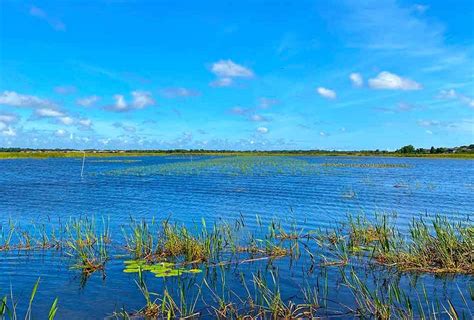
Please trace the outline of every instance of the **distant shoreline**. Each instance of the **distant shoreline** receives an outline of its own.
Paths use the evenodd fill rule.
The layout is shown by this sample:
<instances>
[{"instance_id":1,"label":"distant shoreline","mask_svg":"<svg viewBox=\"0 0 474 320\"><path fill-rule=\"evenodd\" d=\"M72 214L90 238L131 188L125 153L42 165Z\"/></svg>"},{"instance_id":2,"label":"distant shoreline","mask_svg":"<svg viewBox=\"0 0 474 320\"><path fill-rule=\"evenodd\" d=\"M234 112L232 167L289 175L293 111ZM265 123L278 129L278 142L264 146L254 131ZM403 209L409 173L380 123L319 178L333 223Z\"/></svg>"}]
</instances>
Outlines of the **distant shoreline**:
<instances>
[{"instance_id":1,"label":"distant shoreline","mask_svg":"<svg viewBox=\"0 0 474 320\"><path fill-rule=\"evenodd\" d=\"M184 156L189 155L206 156L331 156L338 157L342 156L357 157L384 157L407 158L436 158L441 159L445 158L468 159L474 159L474 153L444 153L440 154L422 153L406 154L394 152L375 152L355 151L351 152L327 151L220 151L206 151L190 150L168 151L161 151L85 151L86 157L108 158L109 157L128 157L151 156ZM83 158L84 151L36 151L30 150L24 151L0 152L0 159L36 159L59 158Z\"/></svg>"}]
</instances>

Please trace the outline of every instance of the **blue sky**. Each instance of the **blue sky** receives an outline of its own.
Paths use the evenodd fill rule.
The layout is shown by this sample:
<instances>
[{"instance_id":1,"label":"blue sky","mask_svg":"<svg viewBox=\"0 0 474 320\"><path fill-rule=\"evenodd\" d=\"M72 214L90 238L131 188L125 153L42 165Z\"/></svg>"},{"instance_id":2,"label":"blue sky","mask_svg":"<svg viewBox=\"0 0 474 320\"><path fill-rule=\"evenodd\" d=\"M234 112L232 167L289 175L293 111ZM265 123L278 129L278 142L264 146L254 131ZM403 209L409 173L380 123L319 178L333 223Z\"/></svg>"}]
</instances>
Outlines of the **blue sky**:
<instances>
[{"instance_id":1,"label":"blue sky","mask_svg":"<svg viewBox=\"0 0 474 320\"><path fill-rule=\"evenodd\" d=\"M243 149L384 149L393 150L407 143L418 147L451 146L474 143L474 116L474 6L472 1L281 1L125 1L16 1L2 0L0 6L0 146L44 148L158 149L166 148Z\"/></svg>"}]
</instances>

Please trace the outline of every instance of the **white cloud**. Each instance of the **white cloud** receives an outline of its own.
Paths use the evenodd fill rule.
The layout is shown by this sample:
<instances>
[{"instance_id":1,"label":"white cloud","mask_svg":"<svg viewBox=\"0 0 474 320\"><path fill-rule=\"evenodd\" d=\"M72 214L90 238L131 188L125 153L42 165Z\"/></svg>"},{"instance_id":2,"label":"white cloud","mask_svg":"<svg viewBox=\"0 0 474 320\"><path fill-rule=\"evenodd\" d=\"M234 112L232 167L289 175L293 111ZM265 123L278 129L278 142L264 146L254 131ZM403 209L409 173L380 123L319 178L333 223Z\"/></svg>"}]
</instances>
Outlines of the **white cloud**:
<instances>
[{"instance_id":1,"label":"white cloud","mask_svg":"<svg viewBox=\"0 0 474 320\"><path fill-rule=\"evenodd\" d=\"M89 119L80 119L78 122L78 124L84 127L90 128L92 125L92 121Z\"/></svg>"},{"instance_id":2,"label":"white cloud","mask_svg":"<svg viewBox=\"0 0 474 320\"><path fill-rule=\"evenodd\" d=\"M45 21L52 27L57 31L66 31L66 27L64 23L60 20L58 18L52 17L49 15L43 10L37 7L33 6L30 9L30 15L36 17Z\"/></svg>"},{"instance_id":3,"label":"white cloud","mask_svg":"<svg viewBox=\"0 0 474 320\"><path fill-rule=\"evenodd\" d=\"M74 119L68 116L62 116L64 117L59 117L59 121L65 125L70 125L74 123Z\"/></svg>"},{"instance_id":4,"label":"white cloud","mask_svg":"<svg viewBox=\"0 0 474 320\"><path fill-rule=\"evenodd\" d=\"M6 136L10 136L11 137L16 136L16 131L11 127L7 127L7 129L1 131L2 135Z\"/></svg>"},{"instance_id":5,"label":"white cloud","mask_svg":"<svg viewBox=\"0 0 474 320\"><path fill-rule=\"evenodd\" d=\"M118 95L114 95L115 102L114 107L117 110L122 111L127 109L127 104L123 95L122 95L116 94Z\"/></svg>"},{"instance_id":6,"label":"white cloud","mask_svg":"<svg viewBox=\"0 0 474 320\"><path fill-rule=\"evenodd\" d=\"M234 82L233 78L250 78L254 76L254 74L252 70L248 68L241 65L235 63L231 60L220 60L212 64L211 70L218 78L218 79L210 83L211 86L216 87L226 87L231 86Z\"/></svg>"},{"instance_id":7,"label":"white cloud","mask_svg":"<svg viewBox=\"0 0 474 320\"><path fill-rule=\"evenodd\" d=\"M257 129L257 133L258 132L262 134L265 134L269 132L269 129L265 127L258 127Z\"/></svg>"},{"instance_id":8,"label":"white cloud","mask_svg":"<svg viewBox=\"0 0 474 320\"><path fill-rule=\"evenodd\" d=\"M147 106L156 104L150 92L144 91L133 91L132 94L133 98L133 102L132 103L134 108L141 109L146 107Z\"/></svg>"},{"instance_id":9,"label":"white cloud","mask_svg":"<svg viewBox=\"0 0 474 320\"><path fill-rule=\"evenodd\" d=\"M41 108L36 110L36 115L40 116L41 117L62 117L66 116L61 112L57 110L49 108Z\"/></svg>"},{"instance_id":10,"label":"white cloud","mask_svg":"<svg viewBox=\"0 0 474 320\"><path fill-rule=\"evenodd\" d=\"M333 90L322 87L318 87L316 90L318 94L325 98L330 99L335 99L336 97L336 92Z\"/></svg>"},{"instance_id":11,"label":"white cloud","mask_svg":"<svg viewBox=\"0 0 474 320\"><path fill-rule=\"evenodd\" d=\"M150 105L154 105L156 103L152 97L151 93L146 91L132 91L131 94L133 98L131 105L126 101L124 95L118 94L113 96L115 103L111 106L105 108L110 110L121 112L125 111L129 111L133 109L142 109Z\"/></svg>"},{"instance_id":12,"label":"white cloud","mask_svg":"<svg viewBox=\"0 0 474 320\"><path fill-rule=\"evenodd\" d=\"M441 90L439 94L439 98L444 99L452 99L457 100L469 106L470 107L474 108L474 98L469 97L464 95L457 92L453 89L449 89L451 90Z\"/></svg>"},{"instance_id":13,"label":"white cloud","mask_svg":"<svg viewBox=\"0 0 474 320\"><path fill-rule=\"evenodd\" d=\"M98 102L100 98L97 96L93 95L93 96L86 97L79 99L76 101L78 105L85 106L83 107L88 107L93 105L97 102Z\"/></svg>"},{"instance_id":14,"label":"white cloud","mask_svg":"<svg viewBox=\"0 0 474 320\"><path fill-rule=\"evenodd\" d=\"M52 102L35 96L19 94L19 93L12 91L4 91L0 96L0 104L12 106L17 107L45 107L50 108L56 106Z\"/></svg>"},{"instance_id":15,"label":"white cloud","mask_svg":"<svg viewBox=\"0 0 474 320\"><path fill-rule=\"evenodd\" d=\"M430 130L425 130L425 131L427 134L431 135L434 133Z\"/></svg>"},{"instance_id":16,"label":"white cloud","mask_svg":"<svg viewBox=\"0 0 474 320\"><path fill-rule=\"evenodd\" d=\"M220 78L210 83L211 86L216 87L227 87L232 85L233 84L233 80L230 78Z\"/></svg>"},{"instance_id":17,"label":"white cloud","mask_svg":"<svg viewBox=\"0 0 474 320\"><path fill-rule=\"evenodd\" d=\"M221 78L246 77L251 77L254 75L252 70L241 65L235 63L231 60L221 60L212 64L211 70L215 75Z\"/></svg>"},{"instance_id":18,"label":"white cloud","mask_svg":"<svg viewBox=\"0 0 474 320\"><path fill-rule=\"evenodd\" d=\"M323 132L322 130L319 134L320 136L325 137L327 136L327 133Z\"/></svg>"},{"instance_id":19,"label":"white cloud","mask_svg":"<svg viewBox=\"0 0 474 320\"><path fill-rule=\"evenodd\" d=\"M369 86L374 89L402 90L418 90L422 89L422 85L410 79L401 77L395 74L385 71L378 73L376 78L369 79Z\"/></svg>"},{"instance_id":20,"label":"white cloud","mask_svg":"<svg viewBox=\"0 0 474 320\"><path fill-rule=\"evenodd\" d=\"M361 74L359 73L351 73L349 76L349 77L351 81L354 86L359 87L363 86L363 79Z\"/></svg>"}]
</instances>

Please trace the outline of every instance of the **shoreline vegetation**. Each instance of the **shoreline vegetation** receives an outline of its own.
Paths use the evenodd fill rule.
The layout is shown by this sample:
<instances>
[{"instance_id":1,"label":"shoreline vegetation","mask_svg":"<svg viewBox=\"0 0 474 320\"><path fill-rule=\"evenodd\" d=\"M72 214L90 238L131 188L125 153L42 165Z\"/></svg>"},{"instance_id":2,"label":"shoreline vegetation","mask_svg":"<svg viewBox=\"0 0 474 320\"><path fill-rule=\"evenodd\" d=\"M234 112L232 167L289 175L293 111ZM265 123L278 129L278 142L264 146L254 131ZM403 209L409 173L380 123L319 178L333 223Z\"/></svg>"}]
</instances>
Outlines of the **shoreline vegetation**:
<instances>
[{"instance_id":1,"label":"shoreline vegetation","mask_svg":"<svg viewBox=\"0 0 474 320\"><path fill-rule=\"evenodd\" d=\"M0 148L0 159L14 159L31 158L35 159L56 158L80 158L86 155L86 157L125 157L148 156L192 155L213 156L348 156L357 157L361 156L392 157L411 157L434 158L447 158L474 159L474 144L470 145L450 148L440 148L431 147L430 149L416 148L410 145L405 146L395 151L368 150L350 151L322 150L283 150L261 151L256 150L250 151L220 150L188 149L160 150L106 150L88 149L84 150L64 149L40 149L18 148Z\"/></svg>"},{"instance_id":2,"label":"shoreline vegetation","mask_svg":"<svg viewBox=\"0 0 474 320\"><path fill-rule=\"evenodd\" d=\"M219 221L210 226L203 220L192 227L166 220L133 220L121 226L122 234L111 232L109 219L71 218L68 222L57 225L40 225L26 228L14 221L1 225L0 252L52 250L70 257L70 268L81 274L84 284L92 273L107 274L107 264L114 259L123 260L123 272L133 277L137 287L137 294L143 295L144 306L137 310L110 310L115 319L161 319L213 317L220 319L265 318L276 319L350 317L388 319L434 319L443 318L460 319L472 317L470 305L474 299L474 288L458 289L457 305L451 296L442 301L428 295L423 284L413 285L408 291L397 282L402 275L432 274L438 276L449 275L474 276L474 226L471 222L455 223L441 216L414 219L403 232L396 227L396 214L368 217L362 215L348 216L347 220L330 229L309 230L292 221L283 227L281 221L264 222L256 216L256 230L249 230L247 222L242 216L234 221ZM299 295L286 298L280 288L278 270L268 266L280 259L288 259L291 265L296 261L302 261L304 270ZM268 264L259 270L240 274L241 294L237 294L227 278L229 272L237 274L236 269L243 264ZM353 297L352 301L333 301L328 292L337 283ZM149 292L150 277L165 279L162 292ZM12 311L8 296L0 300L0 318ZM322 272L311 286L304 275ZM52 297L54 315L60 307L61 298ZM339 274L340 280L328 277L328 272ZM368 272L374 272L374 278L363 278ZM33 290L32 298L38 287L39 279ZM31 314L32 297L27 312ZM388 272L388 278L379 276Z\"/></svg>"}]
</instances>

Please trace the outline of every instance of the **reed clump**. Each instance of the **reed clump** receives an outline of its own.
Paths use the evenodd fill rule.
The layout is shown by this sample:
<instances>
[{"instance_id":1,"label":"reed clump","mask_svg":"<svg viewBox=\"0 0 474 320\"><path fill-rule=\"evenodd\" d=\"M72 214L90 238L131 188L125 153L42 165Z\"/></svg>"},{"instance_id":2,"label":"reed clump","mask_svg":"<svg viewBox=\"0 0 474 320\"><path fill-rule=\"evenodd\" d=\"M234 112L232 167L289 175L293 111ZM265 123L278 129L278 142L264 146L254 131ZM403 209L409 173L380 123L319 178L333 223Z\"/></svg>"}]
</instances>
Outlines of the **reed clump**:
<instances>
[{"instance_id":1,"label":"reed clump","mask_svg":"<svg viewBox=\"0 0 474 320\"><path fill-rule=\"evenodd\" d=\"M389 220L387 216L383 216L373 223L364 218L359 217L350 219L349 227L343 245L347 246L351 252L369 252L371 258L381 264L396 267L401 271L411 271L435 273L455 273L474 274L474 228L470 226L464 226L460 223L449 222L446 218L437 216L429 224L422 219L413 220L409 227L407 236L399 231Z\"/></svg>"},{"instance_id":2,"label":"reed clump","mask_svg":"<svg viewBox=\"0 0 474 320\"><path fill-rule=\"evenodd\" d=\"M96 224L95 219L85 219L71 219L66 226L66 232L68 237L65 243L68 255L75 258L76 262L73 266L73 268L81 270L84 276L88 276L96 271L104 271L105 264L108 259L108 249L107 249L110 239L108 225L103 219L102 229L99 229Z\"/></svg>"}]
</instances>

